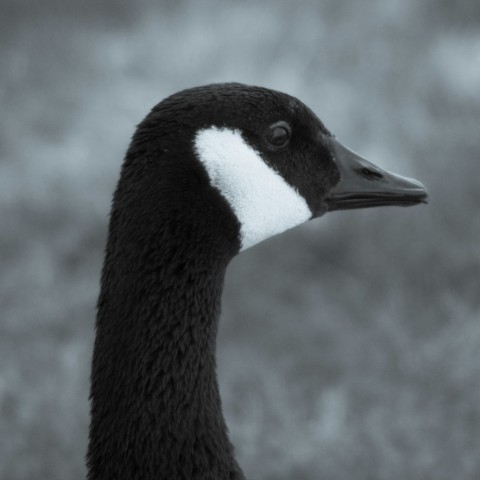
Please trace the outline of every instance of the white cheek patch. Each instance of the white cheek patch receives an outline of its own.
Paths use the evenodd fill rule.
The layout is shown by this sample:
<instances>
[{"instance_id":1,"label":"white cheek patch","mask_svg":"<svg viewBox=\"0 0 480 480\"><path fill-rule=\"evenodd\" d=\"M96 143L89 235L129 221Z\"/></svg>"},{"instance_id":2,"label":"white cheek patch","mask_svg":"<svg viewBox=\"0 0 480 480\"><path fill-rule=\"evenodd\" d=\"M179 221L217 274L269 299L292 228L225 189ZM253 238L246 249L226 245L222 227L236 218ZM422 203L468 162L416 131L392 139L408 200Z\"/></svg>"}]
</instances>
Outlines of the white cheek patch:
<instances>
[{"instance_id":1,"label":"white cheek patch","mask_svg":"<svg viewBox=\"0 0 480 480\"><path fill-rule=\"evenodd\" d=\"M238 130L222 129L212 127L198 132L195 139L195 149L199 159L206 168L212 185L217 188L230 205L241 225L241 251L269 237L289 229L310 219L312 214L304 198L275 171L264 162L259 153L246 143Z\"/></svg>"}]
</instances>

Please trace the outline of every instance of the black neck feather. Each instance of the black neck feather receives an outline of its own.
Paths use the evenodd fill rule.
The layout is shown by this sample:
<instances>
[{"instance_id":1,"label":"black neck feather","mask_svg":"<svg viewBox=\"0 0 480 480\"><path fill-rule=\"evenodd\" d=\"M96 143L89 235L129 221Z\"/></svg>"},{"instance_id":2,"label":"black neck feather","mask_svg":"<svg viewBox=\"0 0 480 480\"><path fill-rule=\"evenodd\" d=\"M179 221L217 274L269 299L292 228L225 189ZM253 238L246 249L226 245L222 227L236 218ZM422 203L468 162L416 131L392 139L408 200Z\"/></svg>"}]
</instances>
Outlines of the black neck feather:
<instances>
[{"instance_id":1,"label":"black neck feather","mask_svg":"<svg viewBox=\"0 0 480 480\"><path fill-rule=\"evenodd\" d=\"M204 173L187 154L174 161L164 152L140 152L132 147L123 168L113 205L99 300L91 383L91 422L88 455L88 476L89 480L230 479L243 478L234 458L222 413L216 375L215 344L224 274L227 264L238 248L238 226L235 218L219 194L210 187Z\"/></svg>"}]
</instances>

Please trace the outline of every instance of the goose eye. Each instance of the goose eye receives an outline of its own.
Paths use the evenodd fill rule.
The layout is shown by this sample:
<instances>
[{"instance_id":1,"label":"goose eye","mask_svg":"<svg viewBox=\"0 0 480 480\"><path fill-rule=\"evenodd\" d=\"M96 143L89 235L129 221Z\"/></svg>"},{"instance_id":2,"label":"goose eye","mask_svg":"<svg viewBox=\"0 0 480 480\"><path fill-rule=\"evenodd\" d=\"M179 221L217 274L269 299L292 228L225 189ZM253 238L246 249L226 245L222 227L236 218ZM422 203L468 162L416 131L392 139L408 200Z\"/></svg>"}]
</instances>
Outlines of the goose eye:
<instances>
[{"instance_id":1,"label":"goose eye","mask_svg":"<svg viewBox=\"0 0 480 480\"><path fill-rule=\"evenodd\" d=\"M278 148L283 147L289 142L290 138L290 127L284 122L279 122L269 127L267 134L267 140L269 144L273 146Z\"/></svg>"}]
</instances>

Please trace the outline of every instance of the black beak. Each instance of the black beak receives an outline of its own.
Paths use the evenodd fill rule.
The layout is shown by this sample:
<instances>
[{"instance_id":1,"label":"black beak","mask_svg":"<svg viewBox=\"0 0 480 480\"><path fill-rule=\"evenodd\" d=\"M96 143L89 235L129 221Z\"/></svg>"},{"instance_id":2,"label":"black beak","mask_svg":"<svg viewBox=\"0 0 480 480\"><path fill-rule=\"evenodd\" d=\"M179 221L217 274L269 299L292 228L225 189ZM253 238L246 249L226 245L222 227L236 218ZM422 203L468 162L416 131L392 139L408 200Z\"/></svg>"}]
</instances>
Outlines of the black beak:
<instances>
[{"instance_id":1,"label":"black beak","mask_svg":"<svg viewBox=\"0 0 480 480\"><path fill-rule=\"evenodd\" d=\"M361 208L381 206L411 206L427 202L427 193L423 184L416 180L385 171L367 161L350 150L331 137L329 140L334 159L342 178L331 191L326 199L326 203L329 211Z\"/></svg>"}]
</instances>

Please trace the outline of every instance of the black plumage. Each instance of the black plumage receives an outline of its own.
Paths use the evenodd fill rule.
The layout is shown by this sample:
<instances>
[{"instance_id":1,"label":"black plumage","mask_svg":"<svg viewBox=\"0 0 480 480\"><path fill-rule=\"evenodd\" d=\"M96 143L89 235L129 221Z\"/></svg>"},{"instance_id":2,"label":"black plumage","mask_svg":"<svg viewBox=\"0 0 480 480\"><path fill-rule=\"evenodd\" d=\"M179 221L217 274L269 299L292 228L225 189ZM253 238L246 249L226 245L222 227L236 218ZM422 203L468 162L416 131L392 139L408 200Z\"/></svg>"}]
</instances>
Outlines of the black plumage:
<instances>
[{"instance_id":1,"label":"black plumage","mask_svg":"<svg viewBox=\"0 0 480 480\"><path fill-rule=\"evenodd\" d=\"M190 89L171 96L156 106L138 127L127 152L113 200L99 300L91 381L91 427L87 459L89 480L113 480L242 479L243 475L235 460L222 412L215 367L215 344L225 268L241 247L240 224L229 204L217 189L213 188L207 173L196 157L193 147L194 137L199 129L213 126L238 129L247 143L262 155L263 159L303 196L314 217L327 211L327 194L340 183L341 176L329 142L334 139L314 113L293 97L266 89L235 84L223 84ZM264 139L268 126L279 121L288 121L293 131L287 148L275 148Z\"/></svg>"}]
</instances>

